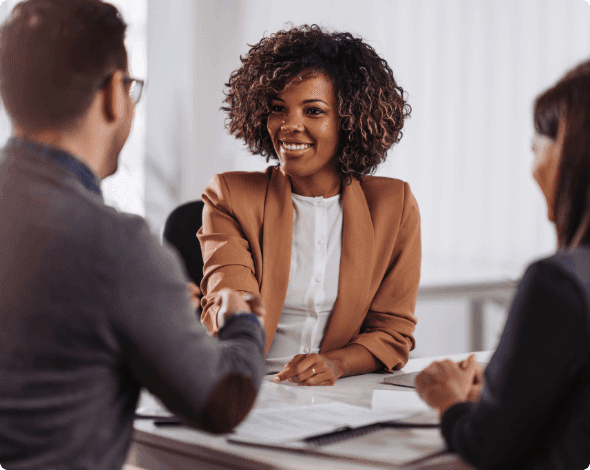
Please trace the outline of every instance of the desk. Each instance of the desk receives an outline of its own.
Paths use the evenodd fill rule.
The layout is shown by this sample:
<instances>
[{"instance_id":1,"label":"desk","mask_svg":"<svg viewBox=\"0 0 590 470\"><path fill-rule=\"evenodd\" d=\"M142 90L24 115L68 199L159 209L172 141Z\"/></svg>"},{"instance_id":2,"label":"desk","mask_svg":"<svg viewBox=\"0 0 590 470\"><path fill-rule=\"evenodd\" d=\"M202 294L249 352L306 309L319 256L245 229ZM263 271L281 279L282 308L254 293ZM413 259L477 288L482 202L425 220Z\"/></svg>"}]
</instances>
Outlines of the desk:
<instances>
[{"instance_id":1,"label":"desk","mask_svg":"<svg viewBox=\"0 0 590 470\"><path fill-rule=\"evenodd\" d=\"M173 428L157 428L151 420L136 420L133 440L126 463L148 470L209 470L232 469L255 470L367 470L385 467L377 464L367 464L357 461L310 455L280 450L247 446L228 443L224 436L217 436L185 427ZM415 393L412 389L397 387L384 383L383 379L392 374L386 373L375 373L362 376L342 378L332 387L299 387L292 385L286 385L291 393L286 393L285 406L322 404L331 401L336 401L370 408L374 389L395 390L404 390L408 393ZM424 470L446 469L468 470L472 468L453 453L425 460L418 465L386 468L412 468ZM403 370L395 373L419 371L436 358L411 359ZM481 352L476 354L479 361L488 361L492 352ZM451 356L455 360L466 358L466 354ZM265 409L265 404L257 402L256 407ZM264 380L270 380L273 376L267 376Z\"/></svg>"}]
</instances>

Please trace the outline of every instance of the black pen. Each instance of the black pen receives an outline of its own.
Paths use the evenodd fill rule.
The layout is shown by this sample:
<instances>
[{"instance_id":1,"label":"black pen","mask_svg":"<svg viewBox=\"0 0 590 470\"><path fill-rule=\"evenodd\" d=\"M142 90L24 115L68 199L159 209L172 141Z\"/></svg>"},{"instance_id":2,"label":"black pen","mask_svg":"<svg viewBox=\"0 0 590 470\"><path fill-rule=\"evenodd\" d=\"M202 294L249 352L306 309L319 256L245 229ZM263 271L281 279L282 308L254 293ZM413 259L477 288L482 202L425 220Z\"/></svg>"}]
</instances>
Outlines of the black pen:
<instances>
[{"instance_id":1,"label":"black pen","mask_svg":"<svg viewBox=\"0 0 590 470\"><path fill-rule=\"evenodd\" d=\"M146 414L135 414L134 419L147 419L154 420L154 425L159 426L176 426L186 424L181 419L176 416L162 416Z\"/></svg>"},{"instance_id":2,"label":"black pen","mask_svg":"<svg viewBox=\"0 0 590 470\"><path fill-rule=\"evenodd\" d=\"M180 426L185 424L182 420L174 419L157 419L159 420L154 420L154 425L162 427L167 426Z\"/></svg>"}]
</instances>

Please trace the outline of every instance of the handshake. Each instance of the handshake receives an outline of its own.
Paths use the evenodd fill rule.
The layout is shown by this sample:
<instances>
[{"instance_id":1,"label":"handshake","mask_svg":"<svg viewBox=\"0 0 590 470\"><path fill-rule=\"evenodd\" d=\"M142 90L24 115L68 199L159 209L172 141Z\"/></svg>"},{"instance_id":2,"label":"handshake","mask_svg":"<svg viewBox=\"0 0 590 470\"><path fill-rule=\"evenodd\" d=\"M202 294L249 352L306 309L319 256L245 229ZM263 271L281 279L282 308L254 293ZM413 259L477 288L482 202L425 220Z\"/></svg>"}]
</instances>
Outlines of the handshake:
<instances>
[{"instance_id":1,"label":"handshake","mask_svg":"<svg viewBox=\"0 0 590 470\"><path fill-rule=\"evenodd\" d=\"M237 291L227 288L220 291L217 295L215 299L214 305L219 306L217 317L218 327L222 328L228 318L238 312L250 312L255 314L259 319L262 324L265 312L262 299L257 295L247 292ZM202 293L199 286L189 281L188 286L189 294L192 306L195 310L199 309Z\"/></svg>"}]
</instances>

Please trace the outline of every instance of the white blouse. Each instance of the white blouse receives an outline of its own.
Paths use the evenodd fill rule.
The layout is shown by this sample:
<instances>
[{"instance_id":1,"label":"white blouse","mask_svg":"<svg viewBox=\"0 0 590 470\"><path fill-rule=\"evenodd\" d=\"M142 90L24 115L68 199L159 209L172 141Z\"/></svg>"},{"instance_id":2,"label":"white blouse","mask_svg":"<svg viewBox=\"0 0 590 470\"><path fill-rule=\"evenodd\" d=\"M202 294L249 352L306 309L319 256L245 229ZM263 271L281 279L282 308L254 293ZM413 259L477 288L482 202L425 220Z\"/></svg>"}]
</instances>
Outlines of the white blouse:
<instances>
[{"instance_id":1,"label":"white blouse","mask_svg":"<svg viewBox=\"0 0 590 470\"><path fill-rule=\"evenodd\" d=\"M341 253L342 231L342 204L340 195L324 199L323 197L308 197L292 194L293 210L293 232L289 280L285 303L274 338L266 359L269 373L279 372L289 360L298 354L317 353L337 297Z\"/></svg>"}]
</instances>

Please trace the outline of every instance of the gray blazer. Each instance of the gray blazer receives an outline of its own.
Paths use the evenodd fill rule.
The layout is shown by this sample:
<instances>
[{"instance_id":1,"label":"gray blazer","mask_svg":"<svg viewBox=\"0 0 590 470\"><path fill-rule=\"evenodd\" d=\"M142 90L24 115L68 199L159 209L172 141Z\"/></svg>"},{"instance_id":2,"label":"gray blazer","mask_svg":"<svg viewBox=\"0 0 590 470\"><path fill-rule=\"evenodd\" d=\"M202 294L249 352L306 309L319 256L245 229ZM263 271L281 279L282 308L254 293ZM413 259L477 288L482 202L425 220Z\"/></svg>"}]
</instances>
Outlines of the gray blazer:
<instances>
[{"instance_id":1,"label":"gray blazer","mask_svg":"<svg viewBox=\"0 0 590 470\"><path fill-rule=\"evenodd\" d=\"M184 274L177 256L162 246L141 217L125 214L105 205L101 196L91 193L71 170L39 152L7 145L0 166L0 362L0 464L7 469L120 469L125 459L133 428L133 417L141 385L162 399L168 408L196 426L214 432L226 432L249 412L264 373L264 333L257 323L236 316L215 338L209 336L190 306Z\"/></svg>"}]
</instances>

